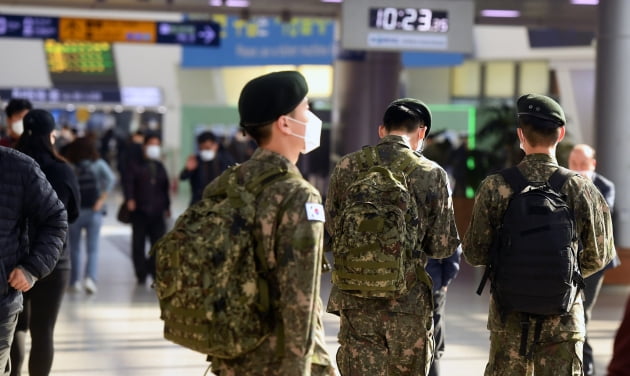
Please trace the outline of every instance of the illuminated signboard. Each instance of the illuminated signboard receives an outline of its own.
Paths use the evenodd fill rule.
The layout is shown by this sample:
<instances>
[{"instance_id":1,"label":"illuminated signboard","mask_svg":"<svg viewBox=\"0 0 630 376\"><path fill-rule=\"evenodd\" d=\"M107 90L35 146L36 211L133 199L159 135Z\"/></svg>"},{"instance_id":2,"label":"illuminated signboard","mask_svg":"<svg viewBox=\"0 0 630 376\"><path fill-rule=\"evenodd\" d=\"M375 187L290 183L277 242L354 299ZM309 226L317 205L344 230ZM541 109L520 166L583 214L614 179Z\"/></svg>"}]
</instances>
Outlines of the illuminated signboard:
<instances>
[{"instance_id":1,"label":"illuminated signboard","mask_svg":"<svg viewBox=\"0 0 630 376\"><path fill-rule=\"evenodd\" d=\"M46 17L25 16L5 15L0 15L0 37L12 37L35 38L58 38L58 18Z\"/></svg>"},{"instance_id":2,"label":"illuminated signboard","mask_svg":"<svg viewBox=\"0 0 630 376\"><path fill-rule=\"evenodd\" d=\"M172 43L186 45L219 46L220 42L220 27L218 23L212 22L188 22L184 23L166 22L157 22L157 43Z\"/></svg>"},{"instance_id":3,"label":"illuminated signboard","mask_svg":"<svg viewBox=\"0 0 630 376\"><path fill-rule=\"evenodd\" d=\"M82 42L57 42L53 40L46 40L44 48L47 60L47 64L52 82L57 86L73 85L78 84L117 85L117 78L113 53L111 44L103 42L98 43Z\"/></svg>"},{"instance_id":4,"label":"illuminated signboard","mask_svg":"<svg viewBox=\"0 0 630 376\"><path fill-rule=\"evenodd\" d=\"M471 53L473 48L472 33L474 17L474 2L470 0L452 0L448 1L432 0L393 0L389 1L377 0L345 0L342 5L341 42L342 48L352 50L416 51L464 52Z\"/></svg>"},{"instance_id":5,"label":"illuminated signboard","mask_svg":"<svg viewBox=\"0 0 630 376\"><path fill-rule=\"evenodd\" d=\"M0 15L0 37L54 39L62 42L67 41L102 42L113 43L119 42L140 43L155 43L176 44L215 47L220 45L221 28L218 22L210 21L176 22L162 22L123 20L45 17L6 15Z\"/></svg>"},{"instance_id":6,"label":"illuminated signboard","mask_svg":"<svg viewBox=\"0 0 630 376\"><path fill-rule=\"evenodd\" d=\"M90 19L65 18L60 18L59 23L59 40L64 41L81 41L104 42L129 42L152 43L156 42L156 27L155 22L145 21L112 20Z\"/></svg>"}]
</instances>

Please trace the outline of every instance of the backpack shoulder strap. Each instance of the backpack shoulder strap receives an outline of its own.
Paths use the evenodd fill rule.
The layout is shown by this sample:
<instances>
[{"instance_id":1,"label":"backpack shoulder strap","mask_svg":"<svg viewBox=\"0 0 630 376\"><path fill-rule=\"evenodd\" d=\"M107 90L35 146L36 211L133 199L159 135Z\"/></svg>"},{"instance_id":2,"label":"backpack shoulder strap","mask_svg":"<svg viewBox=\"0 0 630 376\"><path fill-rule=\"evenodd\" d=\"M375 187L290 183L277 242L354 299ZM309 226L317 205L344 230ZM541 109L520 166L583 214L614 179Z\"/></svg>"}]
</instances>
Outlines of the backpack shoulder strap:
<instances>
[{"instance_id":1,"label":"backpack shoulder strap","mask_svg":"<svg viewBox=\"0 0 630 376\"><path fill-rule=\"evenodd\" d=\"M559 192L567 180L573 176L577 174L569 169L563 167L559 167L551 176L549 179L549 184L554 191Z\"/></svg>"},{"instance_id":2,"label":"backpack shoulder strap","mask_svg":"<svg viewBox=\"0 0 630 376\"><path fill-rule=\"evenodd\" d=\"M499 171L499 172L510 186L514 192L514 193L518 193L522 191L529 183L529 182L523 175L516 165L512 167L508 168Z\"/></svg>"}]
</instances>

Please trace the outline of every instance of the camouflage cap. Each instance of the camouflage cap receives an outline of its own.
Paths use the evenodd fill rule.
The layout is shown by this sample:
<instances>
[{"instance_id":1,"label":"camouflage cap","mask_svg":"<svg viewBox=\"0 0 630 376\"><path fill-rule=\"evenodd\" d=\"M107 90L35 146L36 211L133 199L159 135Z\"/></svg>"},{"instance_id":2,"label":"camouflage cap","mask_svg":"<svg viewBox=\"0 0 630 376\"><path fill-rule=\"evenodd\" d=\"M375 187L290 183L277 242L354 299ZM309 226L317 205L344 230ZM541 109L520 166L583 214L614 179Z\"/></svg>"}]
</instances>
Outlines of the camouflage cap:
<instances>
[{"instance_id":1,"label":"camouflage cap","mask_svg":"<svg viewBox=\"0 0 630 376\"><path fill-rule=\"evenodd\" d=\"M386 113L397 108L406 111L411 111L415 113L421 117L423 121L427 128L425 135L425 137L428 135L431 127L432 116L428 106L421 101L417 99L413 98L402 98L394 101L387 107Z\"/></svg>"},{"instance_id":2,"label":"camouflage cap","mask_svg":"<svg viewBox=\"0 0 630 376\"><path fill-rule=\"evenodd\" d=\"M254 127L266 124L277 119L279 116L287 114L296 108L306 96L308 90L308 86L304 77L298 71L279 71L260 76L249 81L244 87L241 92L238 103L238 107L240 118L240 123L242 127Z\"/></svg>"},{"instance_id":3,"label":"camouflage cap","mask_svg":"<svg viewBox=\"0 0 630 376\"><path fill-rule=\"evenodd\" d=\"M517 110L518 115L527 115L542 119L547 120L556 125L556 127L562 126L566 124L565 116L562 108L556 101L549 97L537 94L528 94L520 97L517 101Z\"/></svg>"}]
</instances>

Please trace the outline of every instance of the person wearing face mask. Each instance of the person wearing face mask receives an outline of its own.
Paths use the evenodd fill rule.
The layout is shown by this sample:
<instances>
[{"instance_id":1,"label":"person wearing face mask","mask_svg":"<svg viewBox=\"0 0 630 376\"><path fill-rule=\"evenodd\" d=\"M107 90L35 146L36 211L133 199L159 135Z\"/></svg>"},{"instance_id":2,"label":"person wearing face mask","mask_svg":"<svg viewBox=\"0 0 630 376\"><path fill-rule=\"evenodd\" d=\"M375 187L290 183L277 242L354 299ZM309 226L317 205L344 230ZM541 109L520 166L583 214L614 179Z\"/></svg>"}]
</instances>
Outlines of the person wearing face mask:
<instances>
[{"instance_id":1,"label":"person wearing face mask","mask_svg":"<svg viewBox=\"0 0 630 376\"><path fill-rule=\"evenodd\" d=\"M191 198L190 205L200 200L204 189L207 184L222 173L226 169L231 165L236 164L231 155L227 152L217 140L215 134L209 131L203 131L197 138L198 153L194 155L189 156L184 167L179 176L180 180L190 180L191 192Z\"/></svg>"},{"instance_id":2,"label":"person wearing face mask","mask_svg":"<svg viewBox=\"0 0 630 376\"><path fill-rule=\"evenodd\" d=\"M446 172L438 164L421 155L422 144L431 127L431 111L422 101L412 98L402 98L392 102L385 111L382 124L377 127L380 141L374 148L368 147L342 157L331 174L326 204L326 228L332 239L334 261L337 269L342 271L333 276L333 285L328 303L327 311L340 316L339 347L337 360L342 376L365 375L426 375L430 367L434 346L432 312L433 299L431 282L425 271L428 257L441 259L451 256L460 245ZM349 201L358 198L349 194L349 187L369 170L383 166L390 172L404 173L410 198L407 207L417 207L417 215L412 209L404 213L407 219L404 243L416 243L402 258L406 290L395 297L388 295L372 298L372 286L353 284L355 280L390 280L392 274L383 273L370 276L362 274L352 281L353 272L341 274L346 264L335 248L346 243L339 239L346 233L346 225L342 219L358 202ZM366 233L379 225L369 217L360 221ZM362 254L388 252L379 248L373 251L373 244L366 245L360 244ZM371 160L377 161L376 166L366 164L365 150L370 150ZM351 267L361 268L361 260L351 260ZM366 288L360 291L352 287Z\"/></svg>"},{"instance_id":3,"label":"person wearing face mask","mask_svg":"<svg viewBox=\"0 0 630 376\"><path fill-rule=\"evenodd\" d=\"M311 375L315 376L336 375L333 363L326 350L322 316L323 306L320 296L320 284L323 249L324 213L319 192L303 177L296 166L299 156L319 146L321 121L310 113L306 96L308 87L304 77L297 71L283 71L266 74L249 81L241 91L238 106L241 127L257 142L258 146L251 158L238 166L235 173L239 184L245 185L262 177L288 174L284 178L271 181L256 198L254 238L265 259L269 261L267 280L270 288L273 329L257 348L235 359L210 358L213 373L220 375ZM230 169L209 184L207 191L227 184L233 175Z\"/></svg>"},{"instance_id":4,"label":"person wearing face mask","mask_svg":"<svg viewBox=\"0 0 630 376\"><path fill-rule=\"evenodd\" d=\"M147 237L151 246L166 233L166 218L170 217L169 179L166 169L161 161L161 140L157 134L149 134L145 136L143 146L144 156L141 160L135 161L129 165L129 173L123 182L126 205L131 214L132 234L132 260L138 284L144 285L148 275L155 278L155 258L147 254L145 244Z\"/></svg>"},{"instance_id":5,"label":"person wearing face mask","mask_svg":"<svg viewBox=\"0 0 630 376\"><path fill-rule=\"evenodd\" d=\"M612 214L614 214L615 191L615 187L614 183L595 171L596 164L595 151L591 146L584 144L576 144L569 154L568 165L570 169L576 171L589 180L596 186L606 201ZM584 300L585 323L587 326L591 316L592 310L597 300L603 282L605 269L606 270L619 266L621 262L616 256L605 268L586 278L585 277ZM595 375L595 367L593 355L593 349L588 340L588 327L587 330L583 350L583 362L584 374L587 376Z\"/></svg>"},{"instance_id":6,"label":"person wearing face mask","mask_svg":"<svg viewBox=\"0 0 630 376\"><path fill-rule=\"evenodd\" d=\"M32 108L31 102L25 99L14 98L10 100L5 109L5 111L7 122L7 130L8 132L6 136L0 139L0 146L14 148L24 129L23 122L24 117Z\"/></svg>"}]
</instances>

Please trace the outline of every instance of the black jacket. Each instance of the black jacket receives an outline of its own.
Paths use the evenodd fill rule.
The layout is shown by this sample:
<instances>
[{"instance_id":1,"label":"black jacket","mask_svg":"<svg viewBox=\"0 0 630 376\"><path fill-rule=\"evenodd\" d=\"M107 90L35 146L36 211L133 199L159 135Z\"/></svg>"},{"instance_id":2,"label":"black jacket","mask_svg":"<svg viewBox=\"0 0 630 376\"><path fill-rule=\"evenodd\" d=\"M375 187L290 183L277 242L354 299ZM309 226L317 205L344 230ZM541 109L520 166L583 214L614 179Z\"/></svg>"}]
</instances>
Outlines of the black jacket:
<instances>
[{"instance_id":1,"label":"black jacket","mask_svg":"<svg viewBox=\"0 0 630 376\"><path fill-rule=\"evenodd\" d=\"M226 151L224 149L220 148L216 156L213 160L206 162L202 161L198 153L196 156L197 162L197 168L191 171L184 168L179 175L180 180L185 180L190 179L191 191L191 198L190 205L198 201L202 198L203 191L206 186L230 166L235 164L235 162L231 155Z\"/></svg>"},{"instance_id":2,"label":"black jacket","mask_svg":"<svg viewBox=\"0 0 630 376\"><path fill-rule=\"evenodd\" d=\"M63 204L67 211L68 223L73 223L79 215L80 207L79 208L80 198L78 179L71 166L67 163L53 159L49 154L43 154L42 156L38 156L36 161L39 163L42 170L55 191L58 197ZM59 269L70 269L71 265L69 252L67 250L67 237L64 241L63 249L56 268Z\"/></svg>"},{"instance_id":3,"label":"black jacket","mask_svg":"<svg viewBox=\"0 0 630 376\"><path fill-rule=\"evenodd\" d=\"M49 274L55 266L59 258L67 231L67 212L43 173L33 159L15 150L0 147L0 318L19 312L22 306L22 295L8 284L8 275L16 266L20 266L39 279ZM29 242L27 221L32 235Z\"/></svg>"},{"instance_id":4,"label":"black jacket","mask_svg":"<svg viewBox=\"0 0 630 376\"><path fill-rule=\"evenodd\" d=\"M170 210L169 183L169 179L165 167L161 162L156 160L143 159L140 161L129 165L128 175L124 182L125 189L124 190L126 201L132 199L136 201L136 210L150 217L159 216L163 216L165 212Z\"/></svg>"}]
</instances>

